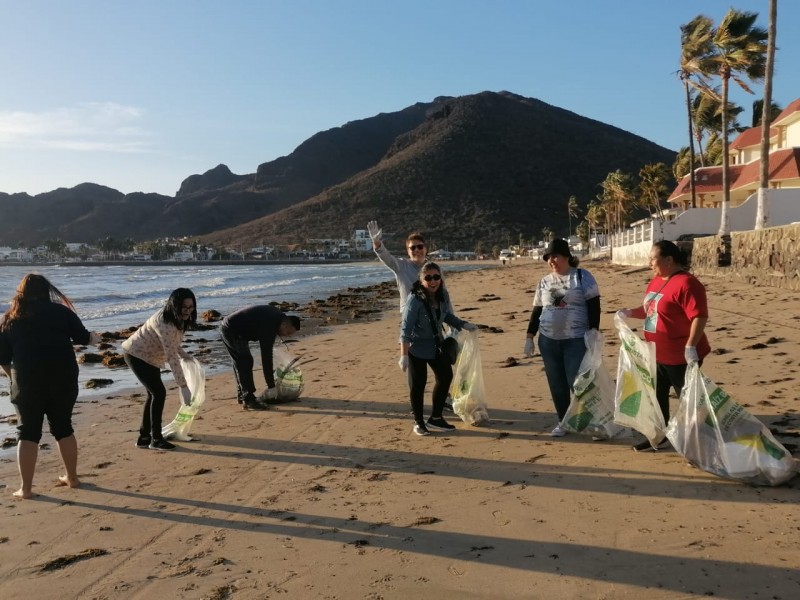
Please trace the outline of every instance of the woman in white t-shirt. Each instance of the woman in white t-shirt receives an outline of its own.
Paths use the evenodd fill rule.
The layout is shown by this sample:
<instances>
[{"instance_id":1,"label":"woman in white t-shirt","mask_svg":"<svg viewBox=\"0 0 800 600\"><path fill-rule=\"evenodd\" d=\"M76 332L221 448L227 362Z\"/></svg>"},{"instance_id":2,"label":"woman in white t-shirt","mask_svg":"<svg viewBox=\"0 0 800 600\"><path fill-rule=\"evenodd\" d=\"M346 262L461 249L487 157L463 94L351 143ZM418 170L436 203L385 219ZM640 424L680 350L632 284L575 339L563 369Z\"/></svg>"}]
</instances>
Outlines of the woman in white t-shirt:
<instances>
[{"instance_id":1,"label":"woman in white t-shirt","mask_svg":"<svg viewBox=\"0 0 800 600\"><path fill-rule=\"evenodd\" d=\"M550 243L543 256L552 271L542 279L536 289L524 350L525 357L534 356L534 336L539 333L539 346L551 394L560 423L550 432L553 437L563 437L567 432L559 426L569 406L573 384L586 350L584 335L589 329L598 329L600 320L600 292L596 281L589 271L578 268L578 259L571 255L568 243L562 239L555 239Z\"/></svg>"}]
</instances>

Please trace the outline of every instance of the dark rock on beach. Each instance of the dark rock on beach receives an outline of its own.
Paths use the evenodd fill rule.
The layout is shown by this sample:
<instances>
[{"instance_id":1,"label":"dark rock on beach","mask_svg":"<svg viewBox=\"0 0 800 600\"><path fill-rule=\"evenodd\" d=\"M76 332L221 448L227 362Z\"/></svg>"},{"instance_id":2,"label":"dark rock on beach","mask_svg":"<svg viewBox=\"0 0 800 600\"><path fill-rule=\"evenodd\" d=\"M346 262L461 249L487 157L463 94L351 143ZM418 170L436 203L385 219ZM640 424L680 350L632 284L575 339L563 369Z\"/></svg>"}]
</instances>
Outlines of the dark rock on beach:
<instances>
[{"instance_id":1,"label":"dark rock on beach","mask_svg":"<svg viewBox=\"0 0 800 600\"><path fill-rule=\"evenodd\" d=\"M113 384L114 382L112 379L94 378L86 381L85 386L88 389L93 389L107 386Z\"/></svg>"},{"instance_id":2,"label":"dark rock on beach","mask_svg":"<svg viewBox=\"0 0 800 600\"><path fill-rule=\"evenodd\" d=\"M221 320L222 316L220 312L212 309L213 310L208 310L203 312L200 316L202 320L208 323L211 322L215 322Z\"/></svg>"}]
</instances>

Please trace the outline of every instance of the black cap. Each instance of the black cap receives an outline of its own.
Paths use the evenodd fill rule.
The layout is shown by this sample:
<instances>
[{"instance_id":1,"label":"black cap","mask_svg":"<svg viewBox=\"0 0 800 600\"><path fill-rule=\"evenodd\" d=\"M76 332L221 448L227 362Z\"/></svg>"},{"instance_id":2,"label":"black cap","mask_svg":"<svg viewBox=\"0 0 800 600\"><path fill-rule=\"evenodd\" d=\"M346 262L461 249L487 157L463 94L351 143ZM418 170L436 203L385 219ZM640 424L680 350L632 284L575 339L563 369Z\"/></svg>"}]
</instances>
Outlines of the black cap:
<instances>
[{"instance_id":1,"label":"black cap","mask_svg":"<svg viewBox=\"0 0 800 600\"><path fill-rule=\"evenodd\" d=\"M547 261L552 253L568 258L572 258L568 242L563 239L554 239L548 245L543 256L543 260Z\"/></svg>"}]
</instances>

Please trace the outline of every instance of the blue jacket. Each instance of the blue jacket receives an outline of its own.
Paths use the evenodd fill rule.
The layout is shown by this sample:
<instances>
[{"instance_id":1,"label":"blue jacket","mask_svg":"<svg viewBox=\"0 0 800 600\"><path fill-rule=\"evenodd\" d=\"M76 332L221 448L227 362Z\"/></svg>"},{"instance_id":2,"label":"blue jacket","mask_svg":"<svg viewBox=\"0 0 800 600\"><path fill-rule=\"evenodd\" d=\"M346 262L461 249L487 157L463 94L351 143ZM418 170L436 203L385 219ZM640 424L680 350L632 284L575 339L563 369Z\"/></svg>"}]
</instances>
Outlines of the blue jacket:
<instances>
[{"instance_id":1,"label":"blue jacket","mask_svg":"<svg viewBox=\"0 0 800 600\"><path fill-rule=\"evenodd\" d=\"M443 322L460 331L467 322L455 316L448 301L440 303L437 319L437 310L431 308L436 324L432 323L426 305L426 301L413 293L409 296L404 308L401 329L400 341L410 344L409 353L418 358L430 360L436 358L437 350L436 331L441 333Z\"/></svg>"}]
</instances>

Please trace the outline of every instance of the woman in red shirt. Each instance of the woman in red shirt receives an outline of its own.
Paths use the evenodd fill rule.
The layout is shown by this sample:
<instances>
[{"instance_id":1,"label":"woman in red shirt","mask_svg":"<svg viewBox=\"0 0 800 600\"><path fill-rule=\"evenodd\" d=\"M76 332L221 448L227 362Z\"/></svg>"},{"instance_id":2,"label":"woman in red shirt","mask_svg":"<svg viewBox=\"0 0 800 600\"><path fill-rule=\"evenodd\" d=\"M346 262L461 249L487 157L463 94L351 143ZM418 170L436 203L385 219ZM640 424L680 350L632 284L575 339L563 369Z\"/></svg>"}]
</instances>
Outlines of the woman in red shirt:
<instances>
[{"instance_id":1,"label":"woman in red shirt","mask_svg":"<svg viewBox=\"0 0 800 600\"><path fill-rule=\"evenodd\" d=\"M620 311L621 316L643 319L645 340L655 342L657 367L656 382L656 394L665 422L669 422L669 389L674 388L679 397L684 384L686 369L689 364L702 362L711 349L704 332L708 316L706 292L702 283L687 271L688 263L686 254L671 241L663 240L653 244L650 253L650 264L655 276L648 285L642 306ZM634 450L641 451L654 449L647 440L634 446Z\"/></svg>"}]
</instances>

